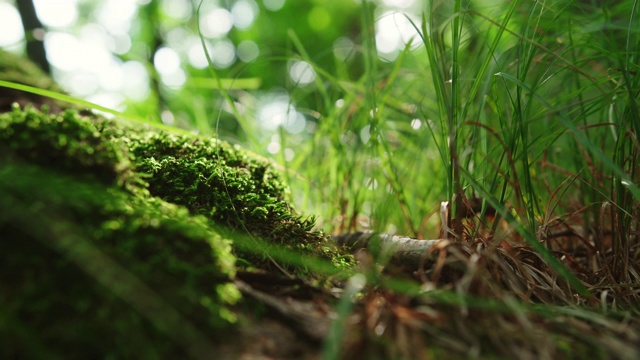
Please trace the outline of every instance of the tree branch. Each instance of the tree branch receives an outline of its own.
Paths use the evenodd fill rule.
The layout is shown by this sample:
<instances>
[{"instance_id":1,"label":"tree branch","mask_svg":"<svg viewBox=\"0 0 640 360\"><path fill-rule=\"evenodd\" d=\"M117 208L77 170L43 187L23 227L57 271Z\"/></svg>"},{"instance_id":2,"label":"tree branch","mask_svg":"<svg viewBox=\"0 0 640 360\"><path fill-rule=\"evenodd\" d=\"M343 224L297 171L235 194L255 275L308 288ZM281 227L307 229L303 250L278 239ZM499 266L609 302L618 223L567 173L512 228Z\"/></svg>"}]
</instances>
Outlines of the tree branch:
<instances>
[{"instance_id":1,"label":"tree branch","mask_svg":"<svg viewBox=\"0 0 640 360\"><path fill-rule=\"evenodd\" d=\"M43 40L43 34L38 34L43 31L43 27L37 16L33 0L20 0L15 3L17 3L17 7L21 17L26 39L28 56L31 60L39 65L41 69L47 73L50 73L50 66L46 56L46 53Z\"/></svg>"},{"instance_id":2,"label":"tree branch","mask_svg":"<svg viewBox=\"0 0 640 360\"><path fill-rule=\"evenodd\" d=\"M435 258L431 251L437 244L443 244L448 241L442 239L432 240L422 240L406 237L386 234L382 234L369 231L361 231L353 233L337 235L332 238L338 245L346 247L353 251L361 249L367 249L379 254L384 259L388 259L390 264L397 265L407 268L411 268L415 269L419 268L421 263L433 261Z\"/></svg>"}]
</instances>

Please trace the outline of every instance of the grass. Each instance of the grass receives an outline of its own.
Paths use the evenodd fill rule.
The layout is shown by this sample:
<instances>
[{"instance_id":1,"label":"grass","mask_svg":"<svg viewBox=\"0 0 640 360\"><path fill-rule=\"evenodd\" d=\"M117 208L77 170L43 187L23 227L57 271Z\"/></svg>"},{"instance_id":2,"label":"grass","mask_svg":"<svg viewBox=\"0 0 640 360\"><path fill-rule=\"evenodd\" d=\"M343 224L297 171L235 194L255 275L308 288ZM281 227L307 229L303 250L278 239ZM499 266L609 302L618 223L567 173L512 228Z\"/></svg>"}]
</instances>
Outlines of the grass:
<instances>
[{"instance_id":1,"label":"grass","mask_svg":"<svg viewBox=\"0 0 640 360\"><path fill-rule=\"evenodd\" d=\"M429 2L420 23L412 22L423 46L414 51L409 44L392 63L380 61L375 50L372 3L363 1L362 16L363 37L359 55L365 72L358 78L339 78L315 67L316 79L312 92L318 99L312 111L320 112L316 131L307 138L288 137L285 141L297 147L297 159L287 165L298 177L290 177L292 190L305 194L305 212L319 214L323 228L336 234L366 228L423 238L437 238L439 202L451 201L453 214L466 207L466 200L480 195L485 212L490 206L498 211L493 221L483 216L465 222L453 222L453 235L466 245L465 274L449 283L425 276L423 285L432 283L459 294L497 300L515 318L538 315L551 320L567 306L575 306L585 320L600 309L626 311L637 316L638 276L638 117L638 1L600 6L583 2L507 2L482 3L457 0L450 3ZM555 352L562 341L556 329L530 324L523 318L520 326L546 338L548 349L504 349L503 355L559 355ZM485 344L494 341L479 335L464 315L461 320L477 350L457 349L468 356L485 354ZM295 56L313 64L302 43L294 38ZM600 333L602 350L615 336ZM533 311L527 306L541 302L550 306ZM570 348L565 355L578 356L581 350ZM570 326L575 319L570 316L559 323ZM474 307L472 299L456 308ZM507 326L495 332L508 337ZM474 312L487 327L487 318ZM399 293L412 292L404 287Z\"/></svg>"},{"instance_id":2,"label":"grass","mask_svg":"<svg viewBox=\"0 0 640 360\"><path fill-rule=\"evenodd\" d=\"M280 130L281 149L296 148L295 160L284 162L296 202L303 205L303 212L319 215L320 227L333 234L368 228L428 239L438 237L440 202L450 201L449 223L458 246L443 252L443 261L422 275L422 288L410 282L397 287L381 273L368 280L376 286L362 290L361 308L352 308L343 300L338 307L340 314L361 311L367 322L359 340L371 346L363 353L371 355L381 346L383 357L414 357L441 349L468 356L583 356L594 348L599 357L626 357L615 337L633 338L616 314L637 317L638 292L638 132L640 128L638 106L638 1L610 5L585 2L474 2L457 0L450 2L429 1L419 23L408 18L419 36L412 41L422 43L416 51L409 43L392 62L380 61L375 44L375 10L371 1L362 2L360 46L341 70L331 74L318 66L294 31L290 31L292 57L313 65L316 77L311 85L290 88L293 104L307 104L316 131L292 136ZM495 208L497 217L480 215L470 220L454 221L455 214L466 211L469 198L482 197L482 213ZM337 356L341 336L347 326L342 318L327 342L326 358ZM450 258L462 262L463 273L442 276ZM406 304L409 300L429 305L431 317ZM436 347L430 347L424 338L412 338L414 332L432 334ZM348 67L357 61L362 65L362 75L352 77ZM388 305L377 309L377 326L371 312L383 298ZM415 316L411 321L398 315L402 307ZM375 326L397 328L379 334ZM424 286L440 290L425 293ZM483 334L490 326L495 334ZM259 128L246 125L245 132ZM389 315L384 323L379 314ZM445 317L456 324L441 322ZM248 138L260 139L257 132Z\"/></svg>"}]
</instances>

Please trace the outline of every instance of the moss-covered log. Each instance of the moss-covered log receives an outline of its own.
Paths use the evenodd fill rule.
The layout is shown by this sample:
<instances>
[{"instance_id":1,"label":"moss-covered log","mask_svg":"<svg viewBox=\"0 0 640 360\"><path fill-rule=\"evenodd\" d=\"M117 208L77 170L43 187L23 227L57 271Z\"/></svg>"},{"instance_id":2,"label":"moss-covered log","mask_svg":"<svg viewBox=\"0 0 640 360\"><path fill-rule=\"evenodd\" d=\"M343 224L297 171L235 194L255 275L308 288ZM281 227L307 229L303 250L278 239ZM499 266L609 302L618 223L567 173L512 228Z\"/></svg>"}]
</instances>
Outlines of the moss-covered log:
<instances>
[{"instance_id":1,"label":"moss-covered log","mask_svg":"<svg viewBox=\"0 0 640 360\"><path fill-rule=\"evenodd\" d=\"M127 152L122 146L101 136L90 120L70 111L57 115L46 115L32 108L24 111L16 107L11 113L0 115L0 250L7 260L2 263L1 299L3 311L2 350L5 359L27 354L71 355L82 358L97 353L119 357L139 354L142 348L150 356L162 356L205 353L217 337L214 330L228 327L233 321L233 316L226 306L236 301L240 294L231 282L235 269L230 241L217 234L207 219L190 214L187 209L150 196L131 166Z\"/></svg>"},{"instance_id":2,"label":"moss-covered log","mask_svg":"<svg viewBox=\"0 0 640 360\"><path fill-rule=\"evenodd\" d=\"M233 306L241 296L233 281L238 266L237 256L244 258L241 266L270 267L274 259L248 246L234 246L233 230L302 255L342 263L336 251L322 234L312 231L313 220L299 217L286 200L286 188L273 169L271 163L221 141L177 132L168 132L119 120L109 120L84 111L64 110L62 105L41 97L2 88L0 96L0 146L0 251L6 260L0 266L0 358L104 358L212 358L217 345L233 332L238 308ZM4 53L0 59L11 59L13 64L0 65L0 79L57 90L54 84L36 69L25 67ZM312 275L299 260L277 266ZM44 80L28 79L30 73Z\"/></svg>"}]
</instances>

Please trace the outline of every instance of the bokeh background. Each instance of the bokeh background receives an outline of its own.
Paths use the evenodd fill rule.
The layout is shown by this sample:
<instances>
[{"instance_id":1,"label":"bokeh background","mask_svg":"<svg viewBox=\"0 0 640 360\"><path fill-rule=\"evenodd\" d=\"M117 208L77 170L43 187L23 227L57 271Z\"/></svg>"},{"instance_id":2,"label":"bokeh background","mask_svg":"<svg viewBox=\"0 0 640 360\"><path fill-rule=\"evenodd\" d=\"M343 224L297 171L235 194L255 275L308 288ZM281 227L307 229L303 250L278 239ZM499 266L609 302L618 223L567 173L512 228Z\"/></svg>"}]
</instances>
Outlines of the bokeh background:
<instances>
[{"instance_id":1,"label":"bokeh background","mask_svg":"<svg viewBox=\"0 0 640 360\"><path fill-rule=\"evenodd\" d=\"M325 210L330 219L323 226L338 223L369 226L368 216L362 216L362 209L370 213L373 206L363 199L350 206L351 200L320 200L335 195L335 187L344 187L339 175L333 174L334 187L326 188L298 170L318 167L318 162L331 162L323 156L348 156L347 153L312 155L299 156L323 121L336 120L331 114L336 108L348 109L354 96L344 101L346 96L363 84L367 63L363 55L363 42L375 38L376 65L381 74L390 72L397 57L409 45L413 51L419 51L421 43L408 19L419 23L424 4L415 0L382 0L363 3L359 0L207 0L201 1L177 0L33 0L37 15L43 27L25 34L16 1L0 0L0 48L20 54L26 54L26 39L43 41L51 73L57 82L71 95L130 115L187 129L205 136L216 136L273 159L295 173L287 181L304 183L303 190L297 184L293 196L304 212L317 214L322 221ZM366 144L370 137L370 123L356 120L347 126L337 125L339 142ZM375 190L379 181L369 176L350 177L359 187ZM221 78L221 83L234 102L234 110L220 92L212 70ZM421 120L410 117L402 120L414 129L421 128ZM323 71L331 80L318 80L317 71ZM208 63L203 47L203 41L208 51L213 67ZM373 15L374 22L368 25L365 13ZM324 194L315 197L309 196L314 190ZM348 222L344 212L353 212Z\"/></svg>"},{"instance_id":2,"label":"bokeh background","mask_svg":"<svg viewBox=\"0 0 640 360\"><path fill-rule=\"evenodd\" d=\"M135 117L187 129L203 136L220 138L274 160L292 190L291 200L303 214L318 215L318 225L332 234L364 228L428 238L438 236L440 204L463 191L471 198L483 193L495 196L494 203L506 204L533 231L554 213L571 213L584 204L597 204L612 187L598 174L629 166L614 154L620 143L618 134L638 120L630 119L635 102L638 32L635 2L470 0L466 1L367 0L33 0L42 28L24 32L16 0L0 0L0 48L24 55L27 40L43 41L51 74L69 94ZM575 187L559 205L548 207L564 183ZM582 148L604 149L603 156L587 157ZM581 126L585 139L573 138L571 126ZM464 175L454 175L454 155ZM585 179L566 183L571 176Z\"/></svg>"},{"instance_id":3,"label":"bokeh background","mask_svg":"<svg viewBox=\"0 0 640 360\"><path fill-rule=\"evenodd\" d=\"M321 68L333 74L339 66L354 80L363 73L356 49L362 42L360 1L274 0L208 0L200 1L178 0L33 0L43 30L25 34L15 0L0 0L0 48L22 54L25 50L25 38L41 39L44 43L53 76L70 94L114 109L146 116L157 116L165 123L186 126L197 124L200 131L214 127L215 115L222 106L209 70L199 33L203 36L214 66L228 88L255 90L255 125L263 128L265 136L284 122L289 133L303 132L309 120L302 110L308 103L292 103L289 92L305 90L305 86L315 81L315 72L308 62L295 58L297 51L292 43L292 35L301 40L310 58ZM421 9L416 0L381 0L376 3L376 43L381 59L392 61L415 33L404 15L417 17ZM244 137L232 120L215 123L223 136Z\"/></svg>"}]
</instances>

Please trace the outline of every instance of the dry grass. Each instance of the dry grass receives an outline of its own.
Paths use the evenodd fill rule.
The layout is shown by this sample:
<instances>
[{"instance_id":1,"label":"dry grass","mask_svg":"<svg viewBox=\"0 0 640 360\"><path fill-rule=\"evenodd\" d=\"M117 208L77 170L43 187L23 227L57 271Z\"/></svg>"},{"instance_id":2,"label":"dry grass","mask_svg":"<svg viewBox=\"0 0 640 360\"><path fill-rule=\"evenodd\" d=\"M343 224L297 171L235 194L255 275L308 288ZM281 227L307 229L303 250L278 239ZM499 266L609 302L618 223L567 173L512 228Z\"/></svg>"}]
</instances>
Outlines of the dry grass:
<instances>
[{"instance_id":1,"label":"dry grass","mask_svg":"<svg viewBox=\"0 0 640 360\"><path fill-rule=\"evenodd\" d=\"M422 271L411 274L420 284L420 290L403 291L396 274L384 273L376 280L376 286L369 286L350 317L350 335L343 343L343 358L406 359L450 358L495 358L542 359L575 358L634 359L640 358L640 323L638 319L638 269L640 249L634 233L628 235L633 243L625 253L630 257L624 262L611 241L616 236L610 228L585 232L576 224L571 225L556 219L576 217L567 215L555 219L538 240L553 250L553 254L588 288L588 295L581 294L543 260L539 254L513 234L509 239L495 244L490 235L477 233L474 221L466 222L462 241L447 241L433 249L435 261L426 264Z\"/></svg>"}]
</instances>

